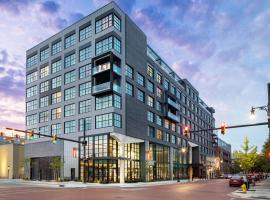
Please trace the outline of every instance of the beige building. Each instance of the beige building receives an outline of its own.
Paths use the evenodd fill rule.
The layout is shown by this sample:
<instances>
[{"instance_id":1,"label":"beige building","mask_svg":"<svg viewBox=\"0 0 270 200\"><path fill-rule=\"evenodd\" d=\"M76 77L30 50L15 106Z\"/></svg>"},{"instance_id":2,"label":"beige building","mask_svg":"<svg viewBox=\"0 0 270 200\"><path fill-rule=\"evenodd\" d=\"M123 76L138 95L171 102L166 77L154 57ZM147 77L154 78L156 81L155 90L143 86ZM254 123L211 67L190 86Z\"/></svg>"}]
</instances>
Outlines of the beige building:
<instances>
[{"instance_id":1,"label":"beige building","mask_svg":"<svg viewBox=\"0 0 270 200\"><path fill-rule=\"evenodd\" d=\"M17 144L12 143L8 144L1 144L0 147L0 178L10 178L8 179L17 178L23 178L24 170L24 146L20 144Z\"/></svg>"}]
</instances>

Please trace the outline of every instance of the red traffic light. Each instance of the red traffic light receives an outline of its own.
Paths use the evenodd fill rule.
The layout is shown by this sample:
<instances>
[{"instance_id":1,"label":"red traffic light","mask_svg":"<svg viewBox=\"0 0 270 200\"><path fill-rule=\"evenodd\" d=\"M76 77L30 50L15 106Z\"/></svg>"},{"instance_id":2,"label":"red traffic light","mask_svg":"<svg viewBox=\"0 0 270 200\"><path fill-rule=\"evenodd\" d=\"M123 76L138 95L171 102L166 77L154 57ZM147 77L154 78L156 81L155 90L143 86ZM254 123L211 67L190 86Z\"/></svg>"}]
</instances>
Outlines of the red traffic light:
<instances>
[{"instance_id":1,"label":"red traffic light","mask_svg":"<svg viewBox=\"0 0 270 200\"><path fill-rule=\"evenodd\" d=\"M184 136L186 136L187 137L190 131L188 126L184 126Z\"/></svg>"},{"instance_id":2,"label":"red traffic light","mask_svg":"<svg viewBox=\"0 0 270 200\"><path fill-rule=\"evenodd\" d=\"M267 156L270 160L270 151L267 152Z\"/></svg>"},{"instance_id":3,"label":"red traffic light","mask_svg":"<svg viewBox=\"0 0 270 200\"><path fill-rule=\"evenodd\" d=\"M225 122L222 122L221 125L221 134L223 134L224 135L226 131L226 126Z\"/></svg>"}]
</instances>

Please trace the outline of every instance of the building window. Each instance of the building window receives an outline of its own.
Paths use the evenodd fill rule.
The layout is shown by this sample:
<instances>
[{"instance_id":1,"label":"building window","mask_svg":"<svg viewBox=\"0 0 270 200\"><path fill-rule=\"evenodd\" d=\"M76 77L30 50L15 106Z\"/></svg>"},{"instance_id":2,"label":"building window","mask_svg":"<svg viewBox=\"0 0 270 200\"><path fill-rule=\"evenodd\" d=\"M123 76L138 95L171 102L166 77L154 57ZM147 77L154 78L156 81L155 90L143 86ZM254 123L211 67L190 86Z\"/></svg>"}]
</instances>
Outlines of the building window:
<instances>
[{"instance_id":1,"label":"building window","mask_svg":"<svg viewBox=\"0 0 270 200\"><path fill-rule=\"evenodd\" d=\"M61 62L61 60L60 60L53 62L51 68L51 73L53 74L59 71L61 71L62 67Z\"/></svg>"},{"instance_id":2,"label":"building window","mask_svg":"<svg viewBox=\"0 0 270 200\"><path fill-rule=\"evenodd\" d=\"M132 79L133 79L133 68L127 65L126 66L126 76Z\"/></svg>"},{"instance_id":3,"label":"building window","mask_svg":"<svg viewBox=\"0 0 270 200\"><path fill-rule=\"evenodd\" d=\"M90 37L91 37L92 33L92 30L91 25L89 25L79 31L79 40L80 42Z\"/></svg>"},{"instance_id":4,"label":"building window","mask_svg":"<svg viewBox=\"0 0 270 200\"><path fill-rule=\"evenodd\" d=\"M171 140L172 143L175 144L176 144L176 136L174 135L172 135Z\"/></svg>"},{"instance_id":5,"label":"building window","mask_svg":"<svg viewBox=\"0 0 270 200\"><path fill-rule=\"evenodd\" d=\"M61 86L61 76L59 76L52 79L52 89L56 88Z\"/></svg>"},{"instance_id":6,"label":"building window","mask_svg":"<svg viewBox=\"0 0 270 200\"><path fill-rule=\"evenodd\" d=\"M64 92L64 99L65 101L68 100L75 98L76 94L76 88L74 87L70 87L72 88L65 89Z\"/></svg>"},{"instance_id":7,"label":"building window","mask_svg":"<svg viewBox=\"0 0 270 200\"><path fill-rule=\"evenodd\" d=\"M122 124L122 119L121 115L114 113L107 113L109 114L97 115L96 118L96 128L102 128L109 127L113 126L121 128Z\"/></svg>"},{"instance_id":8,"label":"building window","mask_svg":"<svg viewBox=\"0 0 270 200\"><path fill-rule=\"evenodd\" d=\"M92 76L91 75L91 64L86 64L88 65L85 65L79 68L79 79L83 79L84 78Z\"/></svg>"},{"instance_id":9,"label":"building window","mask_svg":"<svg viewBox=\"0 0 270 200\"><path fill-rule=\"evenodd\" d=\"M79 114L86 113L91 111L91 99L87 99L89 100L80 101L79 104Z\"/></svg>"},{"instance_id":10,"label":"building window","mask_svg":"<svg viewBox=\"0 0 270 200\"><path fill-rule=\"evenodd\" d=\"M59 42L57 42L53 44L52 45L52 55L54 55L60 52L61 52L62 48L62 45L60 40Z\"/></svg>"},{"instance_id":11,"label":"building window","mask_svg":"<svg viewBox=\"0 0 270 200\"><path fill-rule=\"evenodd\" d=\"M112 95L106 95L108 96L96 97L96 110L102 109L110 107L112 107L113 97Z\"/></svg>"},{"instance_id":12,"label":"building window","mask_svg":"<svg viewBox=\"0 0 270 200\"><path fill-rule=\"evenodd\" d=\"M116 38L112 36L109 37L100 41L96 43L96 55L98 55L108 51L112 49L116 50L119 53L121 53L121 41Z\"/></svg>"},{"instance_id":13,"label":"building window","mask_svg":"<svg viewBox=\"0 0 270 200\"><path fill-rule=\"evenodd\" d=\"M76 37L75 33L65 38L65 49L70 47L74 45L75 45L76 41Z\"/></svg>"},{"instance_id":14,"label":"building window","mask_svg":"<svg viewBox=\"0 0 270 200\"><path fill-rule=\"evenodd\" d=\"M137 75L137 83L142 86L146 85L145 84L145 81L144 76L139 73Z\"/></svg>"},{"instance_id":15,"label":"building window","mask_svg":"<svg viewBox=\"0 0 270 200\"><path fill-rule=\"evenodd\" d=\"M96 22L96 33L98 33L112 26L114 26L117 30L121 31L121 22L120 18L119 18L114 14L110 14L97 21Z\"/></svg>"},{"instance_id":16,"label":"building window","mask_svg":"<svg viewBox=\"0 0 270 200\"><path fill-rule=\"evenodd\" d=\"M51 97L52 103L53 104L60 103L61 101L61 92L55 92L57 93L53 93Z\"/></svg>"},{"instance_id":17,"label":"building window","mask_svg":"<svg viewBox=\"0 0 270 200\"><path fill-rule=\"evenodd\" d=\"M62 118L61 117L61 107L57 107L59 108L55 108L51 110L51 119L53 120Z\"/></svg>"},{"instance_id":18,"label":"building window","mask_svg":"<svg viewBox=\"0 0 270 200\"><path fill-rule=\"evenodd\" d=\"M175 132L176 132L176 124L172 122L171 123L171 130Z\"/></svg>"},{"instance_id":19,"label":"building window","mask_svg":"<svg viewBox=\"0 0 270 200\"><path fill-rule=\"evenodd\" d=\"M33 73L27 75L26 80L26 84L29 84L33 82L37 81L38 77L38 74L36 70L35 72L31 72Z\"/></svg>"},{"instance_id":20,"label":"building window","mask_svg":"<svg viewBox=\"0 0 270 200\"><path fill-rule=\"evenodd\" d=\"M37 124L37 114L31 114L33 115L26 116L26 125L29 126Z\"/></svg>"},{"instance_id":21,"label":"building window","mask_svg":"<svg viewBox=\"0 0 270 200\"><path fill-rule=\"evenodd\" d=\"M31 67L37 64L38 60L38 55L36 54L32 56L27 58L26 65L27 67Z\"/></svg>"},{"instance_id":22,"label":"building window","mask_svg":"<svg viewBox=\"0 0 270 200\"><path fill-rule=\"evenodd\" d=\"M120 128L122 127L122 118L120 114L118 114L114 113L113 117L114 115L114 126Z\"/></svg>"},{"instance_id":23,"label":"building window","mask_svg":"<svg viewBox=\"0 0 270 200\"><path fill-rule=\"evenodd\" d=\"M64 79L64 84L68 84L74 82L75 82L76 78L76 71L74 70L70 71L66 73L65 72Z\"/></svg>"},{"instance_id":24,"label":"building window","mask_svg":"<svg viewBox=\"0 0 270 200\"><path fill-rule=\"evenodd\" d=\"M145 102L145 96L144 92L138 89L137 92L137 99L142 102Z\"/></svg>"},{"instance_id":25,"label":"building window","mask_svg":"<svg viewBox=\"0 0 270 200\"><path fill-rule=\"evenodd\" d=\"M170 89L172 90L170 90L172 94L176 95L174 94L176 94L176 90L175 86L171 84L171 88Z\"/></svg>"},{"instance_id":26,"label":"building window","mask_svg":"<svg viewBox=\"0 0 270 200\"><path fill-rule=\"evenodd\" d=\"M155 138L155 128L151 126L148 126L148 136L152 138Z\"/></svg>"},{"instance_id":27,"label":"building window","mask_svg":"<svg viewBox=\"0 0 270 200\"><path fill-rule=\"evenodd\" d=\"M40 70L40 78L43 78L49 75L49 66L45 66L46 67L42 67Z\"/></svg>"},{"instance_id":28,"label":"building window","mask_svg":"<svg viewBox=\"0 0 270 200\"><path fill-rule=\"evenodd\" d=\"M47 122L49 117L49 115L48 111L42 111L44 112L40 112L39 115L39 121L40 123Z\"/></svg>"},{"instance_id":29,"label":"building window","mask_svg":"<svg viewBox=\"0 0 270 200\"><path fill-rule=\"evenodd\" d=\"M154 107L154 98L150 96L148 96L147 100L147 104L151 107Z\"/></svg>"},{"instance_id":30,"label":"building window","mask_svg":"<svg viewBox=\"0 0 270 200\"><path fill-rule=\"evenodd\" d=\"M67 117L75 115L75 103L73 104L71 104L64 106L64 117Z\"/></svg>"},{"instance_id":31,"label":"building window","mask_svg":"<svg viewBox=\"0 0 270 200\"><path fill-rule=\"evenodd\" d=\"M148 91L151 91L149 92L154 93L154 84L152 82L148 81L147 86Z\"/></svg>"},{"instance_id":32,"label":"building window","mask_svg":"<svg viewBox=\"0 0 270 200\"><path fill-rule=\"evenodd\" d=\"M73 121L68 121L64 123L64 132L65 134L74 133L76 130L76 124L75 120L71 120Z\"/></svg>"},{"instance_id":33,"label":"building window","mask_svg":"<svg viewBox=\"0 0 270 200\"><path fill-rule=\"evenodd\" d=\"M133 90L133 85L127 82L126 83L126 94L131 95L129 96L133 96L134 95Z\"/></svg>"},{"instance_id":34,"label":"building window","mask_svg":"<svg viewBox=\"0 0 270 200\"><path fill-rule=\"evenodd\" d=\"M86 47L80 50L79 53L79 61L81 62L91 58L91 46L87 46L89 47Z\"/></svg>"},{"instance_id":35,"label":"building window","mask_svg":"<svg viewBox=\"0 0 270 200\"><path fill-rule=\"evenodd\" d=\"M157 87L157 91L155 92L157 92L157 96L160 98L162 98L163 93L161 89Z\"/></svg>"},{"instance_id":36,"label":"building window","mask_svg":"<svg viewBox=\"0 0 270 200\"><path fill-rule=\"evenodd\" d=\"M170 142L170 134L169 133L165 133L164 141L166 142Z\"/></svg>"},{"instance_id":37,"label":"building window","mask_svg":"<svg viewBox=\"0 0 270 200\"><path fill-rule=\"evenodd\" d=\"M45 92L49 90L49 81L44 81L46 82L42 82L40 85L40 93L41 93Z\"/></svg>"},{"instance_id":38,"label":"building window","mask_svg":"<svg viewBox=\"0 0 270 200\"><path fill-rule=\"evenodd\" d=\"M171 127L169 126L170 124L169 120L165 119L164 122L164 127L168 129Z\"/></svg>"},{"instance_id":39,"label":"building window","mask_svg":"<svg viewBox=\"0 0 270 200\"><path fill-rule=\"evenodd\" d=\"M47 135L49 136L50 135L49 130L49 126L42 126L44 127L40 127L39 130L40 134ZM42 136L41 135L41 137L42 137Z\"/></svg>"},{"instance_id":40,"label":"building window","mask_svg":"<svg viewBox=\"0 0 270 200\"><path fill-rule=\"evenodd\" d=\"M156 103L156 110L160 111L161 113L162 111L162 105L158 100Z\"/></svg>"},{"instance_id":41,"label":"building window","mask_svg":"<svg viewBox=\"0 0 270 200\"><path fill-rule=\"evenodd\" d=\"M160 126L162 126L162 119L158 114L156 117L156 123Z\"/></svg>"},{"instance_id":42,"label":"building window","mask_svg":"<svg viewBox=\"0 0 270 200\"><path fill-rule=\"evenodd\" d=\"M147 75L151 77L152 79L154 76L154 70L148 63L147 68Z\"/></svg>"},{"instance_id":43,"label":"building window","mask_svg":"<svg viewBox=\"0 0 270 200\"><path fill-rule=\"evenodd\" d=\"M30 111L34 110L38 108L38 102L35 98L35 100L30 101L26 103L26 110L27 112Z\"/></svg>"},{"instance_id":44,"label":"building window","mask_svg":"<svg viewBox=\"0 0 270 200\"><path fill-rule=\"evenodd\" d=\"M147 117L148 121L152 122L153 124L154 122L154 113L150 111L147 112Z\"/></svg>"},{"instance_id":45,"label":"building window","mask_svg":"<svg viewBox=\"0 0 270 200\"><path fill-rule=\"evenodd\" d=\"M164 81L164 88L167 90L169 90L169 82L166 78Z\"/></svg>"},{"instance_id":46,"label":"building window","mask_svg":"<svg viewBox=\"0 0 270 200\"><path fill-rule=\"evenodd\" d=\"M40 61L42 61L48 58L49 56L49 48L47 48L45 49L40 52Z\"/></svg>"},{"instance_id":47,"label":"building window","mask_svg":"<svg viewBox=\"0 0 270 200\"><path fill-rule=\"evenodd\" d=\"M122 100L121 96L114 94L114 107L117 108L121 109L122 105Z\"/></svg>"},{"instance_id":48,"label":"building window","mask_svg":"<svg viewBox=\"0 0 270 200\"><path fill-rule=\"evenodd\" d=\"M162 130L158 129L156 129L156 138L160 140L163 140L163 135Z\"/></svg>"},{"instance_id":49,"label":"building window","mask_svg":"<svg viewBox=\"0 0 270 200\"><path fill-rule=\"evenodd\" d=\"M162 75L158 72L156 75L156 81L160 84L162 85Z\"/></svg>"},{"instance_id":50,"label":"building window","mask_svg":"<svg viewBox=\"0 0 270 200\"><path fill-rule=\"evenodd\" d=\"M27 88L26 91L26 96L27 98L37 95L37 86L32 86L34 87Z\"/></svg>"},{"instance_id":51,"label":"building window","mask_svg":"<svg viewBox=\"0 0 270 200\"><path fill-rule=\"evenodd\" d=\"M62 129L61 123L56 123L58 124L52 124L51 128L51 132L52 136L53 134L60 135L61 133L61 127Z\"/></svg>"},{"instance_id":52,"label":"building window","mask_svg":"<svg viewBox=\"0 0 270 200\"><path fill-rule=\"evenodd\" d=\"M79 96L83 96L91 93L91 82L85 82L87 83L80 84L79 87Z\"/></svg>"},{"instance_id":53,"label":"building window","mask_svg":"<svg viewBox=\"0 0 270 200\"><path fill-rule=\"evenodd\" d=\"M91 117L89 117L85 118L79 119L79 131L84 131L84 119L85 121L85 131L90 130L91 130Z\"/></svg>"},{"instance_id":54,"label":"building window","mask_svg":"<svg viewBox=\"0 0 270 200\"><path fill-rule=\"evenodd\" d=\"M40 108L47 107L49 104L49 96L43 96L45 97L41 97L40 100Z\"/></svg>"},{"instance_id":55,"label":"building window","mask_svg":"<svg viewBox=\"0 0 270 200\"><path fill-rule=\"evenodd\" d=\"M67 68L71 66L76 64L76 58L75 54L75 53L68 56L65 57L65 68Z\"/></svg>"}]
</instances>

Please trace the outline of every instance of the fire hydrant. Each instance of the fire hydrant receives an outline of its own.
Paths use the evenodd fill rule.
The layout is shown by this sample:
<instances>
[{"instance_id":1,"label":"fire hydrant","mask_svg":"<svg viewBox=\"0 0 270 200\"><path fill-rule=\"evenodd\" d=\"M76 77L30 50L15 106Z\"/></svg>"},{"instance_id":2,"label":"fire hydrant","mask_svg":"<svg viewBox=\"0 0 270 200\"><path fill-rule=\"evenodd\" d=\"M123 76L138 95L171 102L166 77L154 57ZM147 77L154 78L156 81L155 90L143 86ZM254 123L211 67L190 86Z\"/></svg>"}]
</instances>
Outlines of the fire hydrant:
<instances>
[{"instance_id":1,"label":"fire hydrant","mask_svg":"<svg viewBox=\"0 0 270 200\"><path fill-rule=\"evenodd\" d=\"M246 193L247 191L247 189L246 184L244 184L241 186L242 192Z\"/></svg>"}]
</instances>

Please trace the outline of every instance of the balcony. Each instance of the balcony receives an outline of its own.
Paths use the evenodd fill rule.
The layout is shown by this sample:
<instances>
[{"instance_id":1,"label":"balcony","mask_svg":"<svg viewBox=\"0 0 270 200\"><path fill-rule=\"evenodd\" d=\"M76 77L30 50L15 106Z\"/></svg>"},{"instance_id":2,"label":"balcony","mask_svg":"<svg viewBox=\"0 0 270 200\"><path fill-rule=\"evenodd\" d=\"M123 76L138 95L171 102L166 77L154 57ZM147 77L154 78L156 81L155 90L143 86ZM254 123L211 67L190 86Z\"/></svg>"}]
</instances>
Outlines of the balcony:
<instances>
[{"instance_id":1,"label":"balcony","mask_svg":"<svg viewBox=\"0 0 270 200\"><path fill-rule=\"evenodd\" d=\"M98 93L110 90L111 88L111 83L110 82L106 82L98 85L93 86L92 89L92 94Z\"/></svg>"},{"instance_id":2,"label":"balcony","mask_svg":"<svg viewBox=\"0 0 270 200\"><path fill-rule=\"evenodd\" d=\"M168 117L173 120L177 122L180 122L180 116L174 114L169 111L168 110L167 115Z\"/></svg>"},{"instance_id":3,"label":"balcony","mask_svg":"<svg viewBox=\"0 0 270 200\"><path fill-rule=\"evenodd\" d=\"M167 100L168 104L175 108L175 109L180 110L179 108L179 104L175 102L169 98L167 98Z\"/></svg>"},{"instance_id":4,"label":"balcony","mask_svg":"<svg viewBox=\"0 0 270 200\"><path fill-rule=\"evenodd\" d=\"M106 71L110 69L110 64L108 61L107 63L100 65L97 66L92 69L92 73L93 75Z\"/></svg>"},{"instance_id":5,"label":"balcony","mask_svg":"<svg viewBox=\"0 0 270 200\"><path fill-rule=\"evenodd\" d=\"M113 72L114 72L120 76L121 76L121 68L116 65L113 65Z\"/></svg>"}]
</instances>

